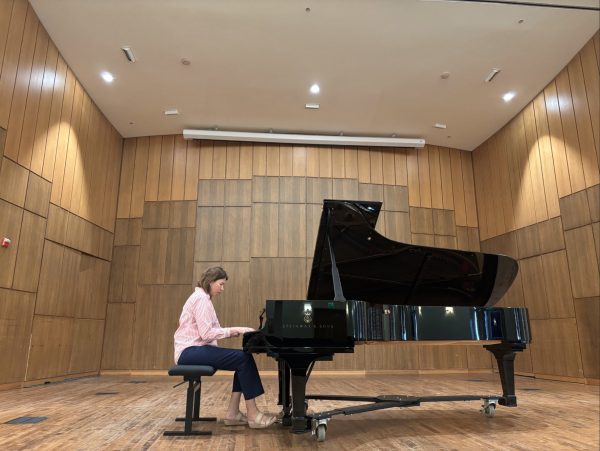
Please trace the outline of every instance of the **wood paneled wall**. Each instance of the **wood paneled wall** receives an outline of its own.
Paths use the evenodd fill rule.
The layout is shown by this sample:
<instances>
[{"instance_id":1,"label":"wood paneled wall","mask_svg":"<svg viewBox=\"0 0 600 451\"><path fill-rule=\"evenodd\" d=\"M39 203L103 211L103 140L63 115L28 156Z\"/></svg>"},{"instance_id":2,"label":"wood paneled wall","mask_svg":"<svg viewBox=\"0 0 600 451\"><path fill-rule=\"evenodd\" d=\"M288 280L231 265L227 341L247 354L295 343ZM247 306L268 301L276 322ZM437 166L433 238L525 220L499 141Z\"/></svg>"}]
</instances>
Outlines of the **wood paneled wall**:
<instances>
[{"instance_id":1,"label":"wood paneled wall","mask_svg":"<svg viewBox=\"0 0 600 451\"><path fill-rule=\"evenodd\" d=\"M600 189L599 185L600 135L600 88L599 83L600 41L598 32L556 77L510 122L473 152L473 161L480 233L484 250L503 252L520 260L520 275L508 296L504 298L502 304L527 306L529 310L534 343L518 363L521 371L541 376L598 383L600 376L600 296L599 268L600 254Z\"/></svg>"},{"instance_id":2,"label":"wood paneled wall","mask_svg":"<svg viewBox=\"0 0 600 451\"><path fill-rule=\"evenodd\" d=\"M0 238L7 237L13 241L8 249L0 248L0 385L85 373L98 372L100 365L117 200L123 140L92 101L67 65L26 0L1 0L0 8Z\"/></svg>"},{"instance_id":3,"label":"wood paneled wall","mask_svg":"<svg viewBox=\"0 0 600 451\"><path fill-rule=\"evenodd\" d=\"M378 200L385 202L377 227L380 232L394 240L455 248L479 250L479 242L471 153L431 145L422 150L370 148L316 147L227 142L186 141L179 135L125 139L109 294L109 302L102 368L106 370L137 370L167 368L173 360L173 336L182 306L203 270L209 265L222 264L231 275L225 291L215 304L222 325L258 325L258 317L267 299L305 299L323 198ZM481 347L383 344L357 347L355 355L337 356L332 363L319 362L319 369L392 370L492 370L491 357ZM274 362L261 356L258 364L264 369L275 369ZM239 346L242 339L229 339L221 345Z\"/></svg>"}]
</instances>

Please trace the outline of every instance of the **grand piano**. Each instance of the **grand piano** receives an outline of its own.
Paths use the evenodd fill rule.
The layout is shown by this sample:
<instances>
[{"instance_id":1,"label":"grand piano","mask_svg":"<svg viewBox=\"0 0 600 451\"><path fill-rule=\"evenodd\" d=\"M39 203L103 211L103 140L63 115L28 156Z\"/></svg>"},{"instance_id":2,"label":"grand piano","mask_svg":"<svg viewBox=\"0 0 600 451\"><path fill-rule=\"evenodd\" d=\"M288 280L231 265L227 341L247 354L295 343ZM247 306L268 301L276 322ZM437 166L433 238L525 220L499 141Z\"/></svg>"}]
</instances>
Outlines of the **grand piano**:
<instances>
[{"instance_id":1,"label":"grand piano","mask_svg":"<svg viewBox=\"0 0 600 451\"><path fill-rule=\"evenodd\" d=\"M389 408L417 406L426 402L483 400L482 413L493 417L497 405L512 407L517 405L514 381L514 360L516 352L523 351L530 340L528 314L525 308L493 307L509 288L518 272L517 262L508 256L406 244L391 240L378 233L375 228L382 202L337 200L324 200L306 300L267 300L258 330L243 335L243 347L246 352L266 354L278 361L279 401L283 411L282 423L296 433L311 431L318 441L325 440L328 423L333 416L341 414L348 415ZM479 341L496 358L503 395L412 396L402 395L359 396L306 394L306 386L315 361L332 360L335 353L353 353L356 345L387 340L417 341L440 340L454 342ZM359 402L360 404L318 413L307 414L307 401L312 399Z\"/></svg>"}]
</instances>

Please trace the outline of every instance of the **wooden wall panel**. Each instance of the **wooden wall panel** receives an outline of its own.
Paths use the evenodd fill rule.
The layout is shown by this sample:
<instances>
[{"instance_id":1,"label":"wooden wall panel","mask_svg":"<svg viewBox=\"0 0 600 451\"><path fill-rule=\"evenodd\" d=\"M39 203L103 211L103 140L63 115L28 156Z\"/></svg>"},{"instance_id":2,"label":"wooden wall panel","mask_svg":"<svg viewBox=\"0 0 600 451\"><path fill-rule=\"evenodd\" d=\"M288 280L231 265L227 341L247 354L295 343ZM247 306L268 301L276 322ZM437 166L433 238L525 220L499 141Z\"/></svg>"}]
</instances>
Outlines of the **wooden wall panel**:
<instances>
[{"instance_id":1,"label":"wooden wall panel","mask_svg":"<svg viewBox=\"0 0 600 451\"><path fill-rule=\"evenodd\" d=\"M24 1L14 1L13 7L10 13L3 9L3 15L7 13L10 14L10 21L4 53L4 60L2 68L2 75L0 78L0 98L5 99L12 99L15 86L15 81L22 42L26 16L29 8L29 3ZM2 102L0 105L0 127L7 129L8 125L11 106L11 102Z\"/></svg>"},{"instance_id":2,"label":"wooden wall panel","mask_svg":"<svg viewBox=\"0 0 600 451\"><path fill-rule=\"evenodd\" d=\"M165 278L164 280L166 284L191 284L193 276L194 244L195 229L191 228L182 228L178 229L170 229L168 233L165 263Z\"/></svg>"},{"instance_id":3,"label":"wooden wall panel","mask_svg":"<svg viewBox=\"0 0 600 451\"><path fill-rule=\"evenodd\" d=\"M591 39L583 48L580 54L587 102L589 108L593 139L598 159L600 154L600 116L593 113L600 110L600 79L598 71L598 61L594 53L594 46Z\"/></svg>"},{"instance_id":4,"label":"wooden wall panel","mask_svg":"<svg viewBox=\"0 0 600 451\"><path fill-rule=\"evenodd\" d=\"M145 201L154 201L158 200L158 193L160 172L161 154L162 138L159 136L153 136L149 138L147 170L146 178Z\"/></svg>"},{"instance_id":5,"label":"wooden wall panel","mask_svg":"<svg viewBox=\"0 0 600 451\"><path fill-rule=\"evenodd\" d=\"M213 141L201 141L200 153L199 158L199 179L208 179L212 178L213 154Z\"/></svg>"},{"instance_id":6,"label":"wooden wall panel","mask_svg":"<svg viewBox=\"0 0 600 451\"><path fill-rule=\"evenodd\" d=\"M388 211L400 211L409 212L408 192L407 188L402 186L383 186L383 204L382 209Z\"/></svg>"},{"instance_id":7,"label":"wooden wall panel","mask_svg":"<svg viewBox=\"0 0 600 451\"><path fill-rule=\"evenodd\" d=\"M547 305L549 318L571 318L575 316L575 312L573 302L573 296L571 290L569 272L566 251L563 250L558 252L548 253L541 256L543 268L544 281Z\"/></svg>"},{"instance_id":8,"label":"wooden wall panel","mask_svg":"<svg viewBox=\"0 0 600 451\"><path fill-rule=\"evenodd\" d=\"M531 347L532 360L534 372L543 375L557 375L567 377L582 378L584 374L579 349L579 344L576 321L572 319L531 320L531 327L532 336L536 337L535 342Z\"/></svg>"},{"instance_id":9,"label":"wooden wall panel","mask_svg":"<svg viewBox=\"0 0 600 451\"><path fill-rule=\"evenodd\" d=\"M293 146L288 144L280 144L280 163L279 174L281 177L293 175Z\"/></svg>"},{"instance_id":10,"label":"wooden wall panel","mask_svg":"<svg viewBox=\"0 0 600 451\"><path fill-rule=\"evenodd\" d=\"M185 177L184 200L193 200L197 199L198 189L199 162L200 150L200 145L198 141L194 140L187 143L187 148L185 170ZM248 179L249 177L243 177Z\"/></svg>"},{"instance_id":11,"label":"wooden wall panel","mask_svg":"<svg viewBox=\"0 0 600 451\"><path fill-rule=\"evenodd\" d=\"M5 200L20 207L24 206L26 196L29 172L30 171L6 158L1 159L2 166L0 168L0 198Z\"/></svg>"},{"instance_id":12,"label":"wooden wall panel","mask_svg":"<svg viewBox=\"0 0 600 451\"><path fill-rule=\"evenodd\" d=\"M131 360L133 337L133 329L135 304L113 304L109 303L107 308L105 332L103 343L101 369L126 370L131 369Z\"/></svg>"},{"instance_id":13,"label":"wooden wall panel","mask_svg":"<svg viewBox=\"0 0 600 451\"><path fill-rule=\"evenodd\" d=\"M575 119L576 133L580 149L585 185L587 187L599 184L598 157L595 147L597 144L594 139L590 111L580 56L578 53L568 65L568 72L572 99L572 103ZM595 88L598 95L598 87L589 83L590 93L592 96Z\"/></svg>"},{"instance_id":14,"label":"wooden wall panel","mask_svg":"<svg viewBox=\"0 0 600 451\"><path fill-rule=\"evenodd\" d=\"M332 198L337 199L359 199L359 185L356 179L334 179L332 185Z\"/></svg>"},{"instance_id":15,"label":"wooden wall panel","mask_svg":"<svg viewBox=\"0 0 600 451\"><path fill-rule=\"evenodd\" d=\"M279 240L278 253L278 257L306 257L306 205L302 204L284 204L279 204L278 222L279 226L278 235Z\"/></svg>"},{"instance_id":16,"label":"wooden wall panel","mask_svg":"<svg viewBox=\"0 0 600 451\"><path fill-rule=\"evenodd\" d=\"M252 211L251 207L228 207L224 209L223 230L223 242L222 261L249 261L250 257L251 227L250 229Z\"/></svg>"},{"instance_id":17,"label":"wooden wall panel","mask_svg":"<svg viewBox=\"0 0 600 451\"><path fill-rule=\"evenodd\" d=\"M266 144L266 176L279 176L279 144ZM218 178L217 175L213 177Z\"/></svg>"},{"instance_id":18,"label":"wooden wall panel","mask_svg":"<svg viewBox=\"0 0 600 451\"><path fill-rule=\"evenodd\" d=\"M0 267L4 268L0 275L0 287L10 288L12 284L19 244L19 239L20 235L23 210L9 203L0 200L0 229L4 235L12 240L11 247L0 249Z\"/></svg>"},{"instance_id":19,"label":"wooden wall panel","mask_svg":"<svg viewBox=\"0 0 600 451\"><path fill-rule=\"evenodd\" d=\"M73 322L73 340L68 370L68 374L78 374L99 371L102 352L102 344L104 332L104 321L92 319L75 319Z\"/></svg>"},{"instance_id":20,"label":"wooden wall panel","mask_svg":"<svg viewBox=\"0 0 600 451\"><path fill-rule=\"evenodd\" d=\"M542 92L532 101L533 105L535 117L537 133L537 140L539 147L543 180L543 188L549 217L555 217L560 215L558 201L559 197L558 193L557 180L552 152L549 128L546 111L544 93ZM541 189L538 184L535 189Z\"/></svg>"},{"instance_id":21,"label":"wooden wall panel","mask_svg":"<svg viewBox=\"0 0 600 451\"><path fill-rule=\"evenodd\" d=\"M280 183L278 177L255 177L252 181L252 202L279 202Z\"/></svg>"},{"instance_id":22,"label":"wooden wall panel","mask_svg":"<svg viewBox=\"0 0 600 451\"><path fill-rule=\"evenodd\" d=\"M328 178L306 178L306 185L307 193L306 195L307 203L311 203L318 204L322 205L324 199L330 199L332 196L332 188L333 190L332 180ZM361 195L359 190L359 196Z\"/></svg>"},{"instance_id":23,"label":"wooden wall panel","mask_svg":"<svg viewBox=\"0 0 600 451\"><path fill-rule=\"evenodd\" d=\"M565 239L573 293L575 298L583 298L596 296L600 295L600 287L598 263L595 253L595 247L593 233L591 225L587 225L573 230L565 231Z\"/></svg>"},{"instance_id":24,"label":"wooden wall panel","mask_svg":"<svg viewBox=\"0 0 600 451\"><path fill-rule=\"evenodd\" d=\"M250 206L252 201L252 182L249 180L227 180L225 183L225 195L224 206Z\"/></svg>"},{"instance_id":25,"label":"wooden wall panel","mask_svg":"<svg viewBox=\"0 0 600 451\"><path fill-rule=\"evenodd\" d=\"M413 343L401 343L397 344L385 343L376 343L378 344L358 345L354 348L364 348L365 358L364 368L368 371L395 370L417 370L420 368L419 361L419 347Z\"/></svg>"},{"instance_id":26,"label":"wooden wall panel","mask_svg":"<svg viewBox=\"0 0 600 451\"><path fill-rule=\"evenodd\" d=\"M555 79L560 115L560 119L563 130L565 146L565 150L572 192L576 192L586 187L582 160L578 134L573 108L573 99L570 87L568 69L564 68Z\"/></svg>"},{"instance_id":27,"label":"wooden wall panel","mask_svg":"<svg viewBox=\"0 0 600 451\"><path fill-rule=\"evenodd\" d=\"M27 189L24 207L25 209L43 217L47 217L50 203L51 184L42 178L30 172L28 180Z\"/></svg>"},{"instance_id":28,"label":"wooden wall panel","mask_svg":"<svg viewBox=\"0 0 600 451\"><path fill-rule=\"evenodd\" d=\"M560 199L560 203L561 217L564 230L567 230L579 227L591 223L590 208L588 201L588 196L586 190L583 190Z\"/></svg>"},{"instance_id":29,"label":"wooden wall panel","mask_svg":"<svg viewBox=\"0 0 600 451\"><path fill-rule=\"evenodd\" d=\"M279 232L279 209L277 204L253 204L251 231L252 229L250 253L251 257L276 257L278 254ZM220 260L220 258L203 258L203 260Z\"/></svg>"},{"instance_id":30,"label":"wooden wall panel","mask_svg":"<svg viewBox=\"0 0 600 451\"><path fill-rule=\"evenodd\" d=\"M316 362L314 367L316 371L330 371L334 370L357 371L365 370L366 367L365 362L365 357L369 348L366 346L356 345L353 353L339 353L334 356L334 360L329 362L325 361Z\"/></svg>"},{"instance_id":31,"label":"wooden wall panel","mask_svg":"<svg viewBox=\"0 0 600 451\"><path fill-rule=\"evenodd\" d=\"M25 21L17 67L13 94L3 98L12 98L12 102L10 105L10 112L8 117L7 138L5 155L17 162L19 145L21 134L29 83L32 67L39 21L32 7L28 4Z\"/></svg>"},{"instance_id":32,"label":"wooden wall panel","mask_svg":"<svg viewBox=\"0 0 600 451\"><path fill-rule=\"evenodd\" d=\"M135 163L136 140L133 138L129 138L124 141L123 150L123 158L121 166L121 172L119 188L119 193L117 211L117 218L128 218L130 214L131 202L131 194L133 183L133 178Z\"/></svg>"},{"instance_id":33,"label":"wooden wall panel","mask_svg":"<svg viewBox=\"0 0 600 451\"><path fill-rule=\"evenodd\" d=\"M35 127L40 106L40 99L46 61L48 51L49 37L41 24L38 24L38 30L36 38L36 42L31 74L29 84L26 105L23 120L23 126L18 159L19 163L27 167L31 165Z\"/></svg>"},{"instance_id":34,"label":"wooden wall panel","mask_svg":"<svg viewBox=\"0 0 600 451\"><path fill-rule=\"evenodd\" d=\"M162 201L170 200L172 192L173 170L174 135L172 135L162 137L161 152L160 169L159 174L158 195L157 200Z\"/></svg>"},{"instance_id":35,"label":"wooden wall panel","mask_svg":"<svg viewBox=\"0 0 600 451\"><path fill-rule=\"evenodd\" d=\"M394 158L395 150L387 148L380 149L382 153L383 175L383 184L388 185L394 186L396 183L395 166L395 162Z\"/></svg>"},{"instance_id":36,"label":"wooden wall panel","mask_svg":"<svg viewBox=\"0 0 600 451\"><path fill-rule=\"evenodd\" d=\"M41 90L41 95L35 128L30 171L42 176L47 139L50 135L49 130L51 123L53 101L56 79L59 72L59 55L56 47L52 41L49 42Z\"/></svg>"},{"instance_id":37,"label":"wooden wall panel","mask_svg":"<svg viewBox=\"0 0 600 451\"><path fill-rule=\"evenodd\" d=\"M57 317L34 315L32 328L29 361L27 369L26 380L30 381L37 380L58 375L64 375L68 374L70 360L73 343L73 335L74 319L63 317Z\"/></svg>"},{"instance_id":38,"label":"wooden wall panel","mask_svg":"<svg viewBox=\"0 0 600 451\"><path fill-rule=\"evenodd\" d=\"M554 80L544 90L546 115L548 122L550 141L551 145L559 197L563 197L572 193L571 184L564 140L562 125L560 121L560 109L559 111L557 88Z\"/></svg>"},{"instance_id":39,"label":"wooden wall panel","mask_svg":"<svg viewBox=\"0 0 600 451\"><path fill-rule=\"evenodd\" d=\"M165 229L144 229L142 232L142 238L140 252L138 281L140 284L161 283L165 283L166 260L169 231Z\"/></svg>"},{"instance_id":40,"label":"wooden wall panel","mask_svg":"<svg viewBox=\"0 0 600 451\"><path fill-rule=\"evenodd\" d=\"M586 378L600 379L600 358L598 352L600 348L600 328L598 318L600 318L600 298L594 297L595 298L577 299L575 302L577 324L579 335L579 342L581 349L581 355L584 374Z\"/></svg>"},{"instance_id":41,"label":"wooden wall panel","mask_svg":"<svg viewBox=\"0 0 600 451\"><path fill-rule=\"evenodd\" d=\"M224 208L220 207L199 207L196 223L196 232L194 261L220 261L222 256L223 242Z\"/></svg>"},{"instance_id":42,"label":"wooden wall panel","mask_svg":"<svg viewBox=\"0 0 600 451\"><path fill-rule=\"evenodd\" d=\"M136 140L135 156L132 185L130 213L129 213L128 217L133 218L143 216L144 203L146 187L146 178L148 170L148 163L149 141L148 137L143 137Z\"/></svg>"},{"instance_id":43,"label":"wooden wall panel","mask_svg":"<svg viewBox=\"0 0 600 451\"><path fill-rule=\"evenodd\" d=\"M225 206L225 181L221 180L201 180L198 184L198 206Z\"/></svg>"},{"instance_id":44,"label":"wooden wall panel","mask_svg":"<svg viewBox=\"0 0 600 451\"><path fill-rule=\"evenodd\" d=\"M9 383L20 382L24 380L31 333L31 327L35 303L35 294L5 289L0 289L0 330L4 331L0 335L0 353L8 364L0 365L0 383Z\"/></svg>"},{"instance_id":45,"label":"wooden wall panel","mask_svg":"<svg viewBox=\"0 0 600 451\"><path fill-rule=\"evenodd\" d=\"M295 203L306 204L306 179L303 177L279 177L279 201L282 203Z\"/></svg>"},{"instance_id":46,"label":"wooden wall panel","mask_svg":"<svg viewBox=\"0 0 600 451\"><path fill-rule=\"evenodd\" d=\"M172 183L170 200L183 200L185 192L185 178L186 172L187 150L187 141L184 140L182 135L176 135L174 139L173 162Z\"/></svg>"},{"instance_id":47,"label":"wooden wall panel","mask_svg":"<svg viewBox=\"0 0 600 451\"><path fill-rule=\"evenodd\" d=\"M295 176L302 177L306 176L307 168L307 155L306 148L301 146L294 146L293 151L293 158L292 175Z\"/></svg>"},{"instance_id":48,"label":"wooden wall panel","mask_svg":"<svg viewBox=\"0 0 600 451\"><path fill-rule=\"evenodd\" d=\"M187 298L191 294L190 285L151 285L141 286L136 301L136 308L133 338L132 361L132 369L164 369L174 364L174 353L173 334L177 327L181 310Z\"/></svg>"},{"instance_id":49,"label":"wooden wall panel","mask_svg":"<svg viewBox=\"0 0 600 451\"><path fill-rule=\"evenodd\" d=\"M33 292L37 292L44 241L44 235L46 227L46 219L24 210L23 214L17 259L15 265L13 282L12 287L19 290Z\"/></svg>"},{"instance_id":50,"label":"wooden wall panel","mask_svg":"<svg viewBox=\"0 0 600 451\"><path fill-rule=\"evenodd\" d=\"M467 358L466 346L452 345L419 345L419 360L420 368L425 370L454 369L460 369L467 368L468 363Z\"/></svg>"},{"instance_id":51,"label":"wooden wall panel","mask_svg":"<svg viewBox=\"0 0 600 451\"><path fill-rule=\"evenodd\" d=\"M427 146L426 150L428 153L430 166L429 181L431 186L432 208L442 209L443 207L442 181L441 176L440 155L437 146Z\"/></svg>"},{"instance_id":52,"label":"wooden wall panel","mask_svg":"<svg viewBox=\"0 0 600 451\"><path fill-rule=\"evenodd\" d=\"M253 176L266 176L266 146L261 143L257 143L253 145L253 162L252 169Z\"/></svg>"}]
</instances>

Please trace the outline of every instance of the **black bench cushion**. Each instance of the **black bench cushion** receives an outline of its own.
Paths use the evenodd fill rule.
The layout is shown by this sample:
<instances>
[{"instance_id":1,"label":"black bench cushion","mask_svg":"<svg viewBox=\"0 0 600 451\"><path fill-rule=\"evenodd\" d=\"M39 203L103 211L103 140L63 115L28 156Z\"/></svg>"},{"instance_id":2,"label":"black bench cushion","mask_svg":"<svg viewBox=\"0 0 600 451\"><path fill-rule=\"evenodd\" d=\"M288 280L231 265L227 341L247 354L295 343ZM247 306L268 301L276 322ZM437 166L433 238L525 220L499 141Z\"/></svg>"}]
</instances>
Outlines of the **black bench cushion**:
<instances>
[{"instance_id":1,"label":"black bench cushion","mask_svg":"<svg viewBox=\"0 0 600 451\"><path fill-rule=\"evenodd\" d=\"M211 376L215 373L216 369L211 366L199 365L177 365L170 368L168 372L169 376L181 376L192 379L197 377L206 376Z\"/></svg>"}]
</instances>

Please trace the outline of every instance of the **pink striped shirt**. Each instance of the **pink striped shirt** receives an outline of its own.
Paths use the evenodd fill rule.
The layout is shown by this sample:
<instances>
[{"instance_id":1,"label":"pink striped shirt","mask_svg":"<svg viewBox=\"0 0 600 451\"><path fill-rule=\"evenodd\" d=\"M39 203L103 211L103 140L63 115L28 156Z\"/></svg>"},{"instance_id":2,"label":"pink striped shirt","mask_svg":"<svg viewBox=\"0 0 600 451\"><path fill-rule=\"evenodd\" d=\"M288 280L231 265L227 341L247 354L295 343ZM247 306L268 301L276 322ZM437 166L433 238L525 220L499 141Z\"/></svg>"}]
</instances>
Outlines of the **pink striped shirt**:
<instances>
[{"instance_id":1,"label":"pink striped shirt","mask_svg":"<svg viewBox=\"0 0 600 451\"><path fill-rule=\"evenodd\" d=\"M230 328L221 328L212 302L209 295L201 288L196 287L194 292L189 297L184 305L179 321L179 326L174 335L174 355L176 364L184 349L191 346L199 346L208 345L217 346L217 340L231 336L231 332Z\"/></svg>"}]
</instances>

